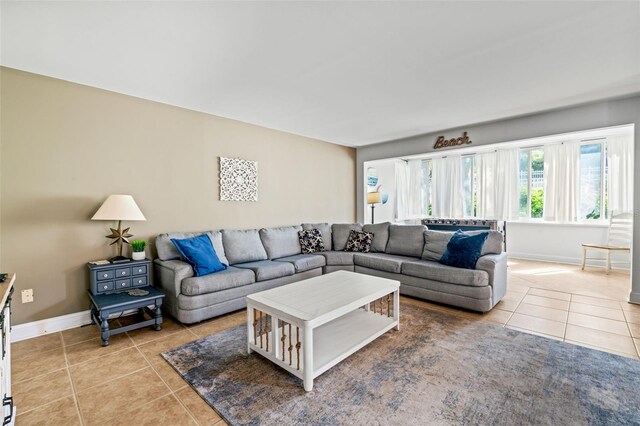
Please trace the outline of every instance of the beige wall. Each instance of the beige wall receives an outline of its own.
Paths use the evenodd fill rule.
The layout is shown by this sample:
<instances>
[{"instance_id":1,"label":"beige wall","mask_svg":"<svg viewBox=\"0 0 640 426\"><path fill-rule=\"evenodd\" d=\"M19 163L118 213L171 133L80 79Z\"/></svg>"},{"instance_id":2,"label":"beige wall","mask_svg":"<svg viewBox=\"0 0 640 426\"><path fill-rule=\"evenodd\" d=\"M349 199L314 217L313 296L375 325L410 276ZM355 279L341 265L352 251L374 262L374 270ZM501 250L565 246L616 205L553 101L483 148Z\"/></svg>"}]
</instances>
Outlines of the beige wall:
<instances>
[{"instance_id":1,"label":"beige wall","mask_svg":"<svg viewBox=\"0 0 640 426\"><path fill-rule=\"evenodd\" d=\"M113 223L88 220L109 194L123 193L133 195L148 221L126 223L136 238L152 239L157 233L222 228L244 228L296 224L306 221L355 221L355 150L337 145L149 101L6 68L1 71L1 269L17 272L14 318L17 324L80 311L88 309L86 261L110 257L114 253L104 237ZM259 161L259 202L222 202L218 200L218 155ZM19 291L34 288L35 302L21 304Z\"/></svg>"}]
</instances>

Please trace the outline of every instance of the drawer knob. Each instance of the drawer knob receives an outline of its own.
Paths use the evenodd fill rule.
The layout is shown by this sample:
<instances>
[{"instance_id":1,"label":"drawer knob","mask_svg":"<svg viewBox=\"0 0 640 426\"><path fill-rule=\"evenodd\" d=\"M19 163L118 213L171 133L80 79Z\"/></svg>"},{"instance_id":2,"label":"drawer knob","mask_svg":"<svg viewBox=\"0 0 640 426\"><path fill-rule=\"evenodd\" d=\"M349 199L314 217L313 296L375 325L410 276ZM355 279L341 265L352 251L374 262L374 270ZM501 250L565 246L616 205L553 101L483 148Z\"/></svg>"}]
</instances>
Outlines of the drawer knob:
<instances>
[{"instance_id":1,"label":"drawer knob","mask_svg":"<svg viewBox=\"0 0 640 426\"><path fill-rule=\"evenodd\" d=\"M102 277L107 278L108 276L108 274L106 273L102 275L104 276Z\"/></svg>"},{"instance_id":2,"label":"drawer knob","mask_svg":"<svg viewBox=\"0 0 640 426\"><path fill-rule=\"evenodd\" d=\"M123 282L122 281L121 286L125 287L123 286L126 286L126 284L127 283Z\"/></svg>"},{"instance_id":3,"label":"drawer knob","mask_svg":"<svg viewBox=\"0 0 640 426\"><path fill-rule=\"evenodd\" d=\"M108 289L108 287L109 286L105 285L104 284L103 289L107 290L105 289Z\"/></svg>"},{"instance_id":4,"label":"drawer knob","mask_svg":"<svg viewBox=\"0 0 640 426\"><path fill-rule=\"evenodd\" d=\"M138 273L141 273L142 271L142 269L138 269Z\"/></svg>"},{"instance_id":5,"label":"drawer knob","mask_svg":"<svg viewBox=\"0 0 640 426\"><path fill-rule=\"evenodd\" d=\"M138 280L138 283L141 284L142 282L142 280Z\"/></svg>"},{"instance_id":6,"label":"drawer knob","mask_svg":"<svg viewBox=\"0 0 640 426\"><path fill-rule=\"evenodd\" d=\"M122 276L126 275L126 271L122 271L121 274L122 275L124 275Z\"/></svg>"}]
</instances>

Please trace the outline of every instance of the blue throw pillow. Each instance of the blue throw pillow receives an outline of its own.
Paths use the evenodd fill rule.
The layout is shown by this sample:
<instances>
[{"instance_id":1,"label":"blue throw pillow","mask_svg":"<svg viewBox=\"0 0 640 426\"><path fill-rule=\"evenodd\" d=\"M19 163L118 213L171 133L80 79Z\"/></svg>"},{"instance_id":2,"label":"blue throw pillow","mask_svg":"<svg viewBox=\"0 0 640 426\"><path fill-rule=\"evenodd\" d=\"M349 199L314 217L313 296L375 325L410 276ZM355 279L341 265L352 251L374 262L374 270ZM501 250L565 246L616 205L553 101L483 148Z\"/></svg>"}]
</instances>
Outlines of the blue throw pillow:
<instances>
[{"instance_id":1,"label":"blue throw pillow","mask_svg":"<svg viewBox=\"0 0 640 426\"><path fill-rule=\"evenodd\" d=\"M459 229L451 238L448 243L445 251L439 263L455 267L470 269L475 269L476 264L481 254L484 243L488 236L487 232L480 233L473 235L466 234Z\"/></svg>"},{"instance_id":2,"label":"blue throw pillow","mask_svg":"<svg viewBox=\"0 0 640 426\"><path fill-rule=\"evenodd\" d=\"M221 271L226 270L227 266L221 263L214 249L211 241L208 235L204 234L196 237L185 239L178 239L172 238L171 240L184 259L193 267L195 276L201 276Z\"/></svg>"}]
</instances>

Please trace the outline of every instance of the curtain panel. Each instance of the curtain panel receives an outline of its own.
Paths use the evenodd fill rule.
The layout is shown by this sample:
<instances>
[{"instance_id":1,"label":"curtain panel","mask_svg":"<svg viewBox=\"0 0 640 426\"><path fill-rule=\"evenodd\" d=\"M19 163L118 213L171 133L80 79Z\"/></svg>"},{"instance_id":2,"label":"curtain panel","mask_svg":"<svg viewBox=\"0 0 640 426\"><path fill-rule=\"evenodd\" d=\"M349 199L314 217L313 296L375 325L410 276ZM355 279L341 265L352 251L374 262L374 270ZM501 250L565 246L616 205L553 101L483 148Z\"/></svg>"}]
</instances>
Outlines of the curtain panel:
<instances>
[{"instance_id":1,"label":"curtain panel","mask_svg":"<svg viewBox=\"0 0 640 426\"><path fill-rule=\"evenodd\" d=\"M477 192L477 212L476 217L485 219L500 220L517 220L519 216L519 148L480 154L476 156Z\"/></svg>"},{"instance_id":2,"label":"curtain panel","mask_svg":"<svg viewBox=\"0 0 640 426\"><path fill-rule=\"evenodd\" d=\"M607 137L606 147L608 167L608 211L617 213L633 211L633 178L634 156L633 137L628 135Z\"/></svg>"},{"instance_id":3,"label":"curtain panel","mask_svg":"<svg viewBox=\"0 0 640 426\"><path fill-rule=\"evenodd\" d=\"M461 157L457 155L440 158L434 158L432 161L432 180L431 185L432 207L432 216L439 218L461 218L463 214L462 176L461 167Z\"/></svg>"},{"instance_id":4,"label":"curtain panel","mask_svg":"<svg viewBox=\"0 0 640 426\"><path fill-rule=\"evenodd\" d=\"M566 141L558 144L545 145L544 150L544 207L543 218L547 221L572 222L579 219L580 173L580 141Z\"/></svg>"}]
</instances>

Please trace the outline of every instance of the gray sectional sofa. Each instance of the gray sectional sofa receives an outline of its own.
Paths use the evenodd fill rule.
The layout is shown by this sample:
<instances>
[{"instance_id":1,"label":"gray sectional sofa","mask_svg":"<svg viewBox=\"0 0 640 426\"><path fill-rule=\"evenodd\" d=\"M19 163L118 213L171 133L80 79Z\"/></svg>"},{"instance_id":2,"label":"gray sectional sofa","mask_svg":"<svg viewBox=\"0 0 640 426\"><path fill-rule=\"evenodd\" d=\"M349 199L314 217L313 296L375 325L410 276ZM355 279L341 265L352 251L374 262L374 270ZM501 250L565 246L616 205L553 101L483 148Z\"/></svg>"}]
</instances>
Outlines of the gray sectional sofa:
<instances>
[{"instance_id":1,"label":"gray sectional sofa","mask_svg":"<svg viewBox=\"0 0 640 426\"><path fill-rule=\"evenodd\" d=\"M164 303L170 314L183 323L194 323L246 307L245 297L249 294L338 270L345 270L399 280L401 294L412 296L482 312L491 310L505 294L507 279L507 255L502 250L502 234L490 230L475 269L461 269L438 263L453 232L428 231L424 225L396 225L387 223L369 225L320 223L276 228L211 231L207 232L221 261L230 266L224 271L195 278L192 267L181 259L170 238L190 238L204 233L175 233L159 235L156 240L158 258L154 260L155 283L166 292ZM310 254L302 254L298 238L298 230L320 229L326 251ZM351 230L370 232L374 234L370 253L344 252Z\"/></svg>"}]
</instances>

